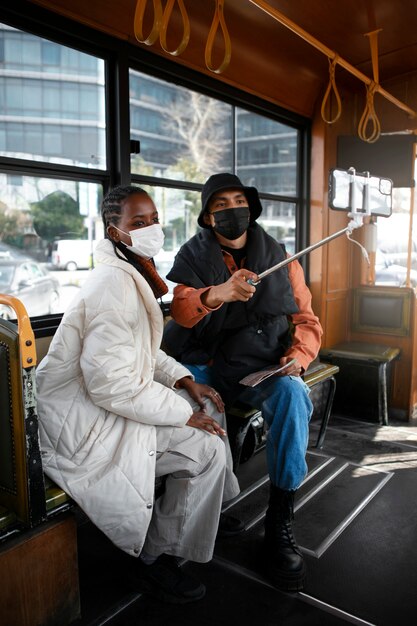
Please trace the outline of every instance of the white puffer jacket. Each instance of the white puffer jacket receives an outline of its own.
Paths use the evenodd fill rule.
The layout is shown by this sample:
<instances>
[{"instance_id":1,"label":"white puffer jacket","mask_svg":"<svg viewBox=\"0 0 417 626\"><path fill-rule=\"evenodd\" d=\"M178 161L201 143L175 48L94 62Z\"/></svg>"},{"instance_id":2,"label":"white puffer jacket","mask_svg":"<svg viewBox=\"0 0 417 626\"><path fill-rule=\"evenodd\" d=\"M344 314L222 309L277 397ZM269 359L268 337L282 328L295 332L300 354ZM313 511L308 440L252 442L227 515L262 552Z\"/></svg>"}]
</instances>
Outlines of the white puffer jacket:
<instances>
[{"instance_id":1,"label":"white puffer jacket","mask_svg":"<svg viewBox=\"0 0 417 626\"><path fill-rule=\"evenodd\" d=\"M156 426L184 427L192 413L191 405L172 390L175 381L184 376L190 375L189 371L159 349L163 330L163 315L148 284L132 266L116 257L111 243L105 239L97 245L96 254L98 265L66 312L47 353L37 370L38 406L44 469L47 475L71 496L103 532L119 547L130 554L137 556L141 550L152 514L155 474Z\"/></svg>"}]
</instances>

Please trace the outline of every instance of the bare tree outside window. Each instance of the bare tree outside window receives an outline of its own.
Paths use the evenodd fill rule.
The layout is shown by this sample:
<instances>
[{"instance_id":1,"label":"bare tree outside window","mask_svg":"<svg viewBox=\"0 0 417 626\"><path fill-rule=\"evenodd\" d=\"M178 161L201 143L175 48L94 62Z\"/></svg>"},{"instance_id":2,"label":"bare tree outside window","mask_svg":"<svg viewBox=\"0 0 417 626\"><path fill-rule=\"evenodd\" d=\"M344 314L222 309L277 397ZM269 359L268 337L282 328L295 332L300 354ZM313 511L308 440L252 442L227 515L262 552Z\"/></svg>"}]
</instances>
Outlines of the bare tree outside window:
<instances>
[{"instance_id":1,"label":"bare tree outside window","mask_svg":"<svg viewBox=\"0 0 417 626\"><path fill-rule=\"evenodd\" d=\"M190 180L189 175L193 173L192 181L203 182L210 175L219 170L226 154L230 149L230 110L228 106L218 101L198 93L190 91L180 92L174 104L165 110L163 126L167 135L174 135L183 141L182 155L174 166L168 169L180 172L182 167L186 168L184 179Z\"/></svg>"}]
</instances>

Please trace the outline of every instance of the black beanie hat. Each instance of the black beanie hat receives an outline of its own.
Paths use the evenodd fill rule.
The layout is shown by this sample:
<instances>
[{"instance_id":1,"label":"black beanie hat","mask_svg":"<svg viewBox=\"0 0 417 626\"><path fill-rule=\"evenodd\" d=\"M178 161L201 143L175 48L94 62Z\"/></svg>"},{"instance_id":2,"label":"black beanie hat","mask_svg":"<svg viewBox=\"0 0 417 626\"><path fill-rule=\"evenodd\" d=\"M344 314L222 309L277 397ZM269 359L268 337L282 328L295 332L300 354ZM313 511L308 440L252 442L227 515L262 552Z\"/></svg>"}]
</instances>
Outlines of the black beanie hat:
<instances>
[{"instance_id":1,"label":"black beanie hat","mask_svg":"<svg viewBox=\"0 0 417 626\"><path fill-rule=\"evenodd\" d=\"M198 218L198 223L200 227L205 228L211 227L205 223L203 217L208 207L208 203L212 195L217 191L229 189L242 189L248 201L250 213L250 223L252 223L258 218L262 211L262 207L256 187L250 187L244 186L239 178L235 175L228 173L221 173L210 176L203 186L201 194L202 208Z\"/></svg>"}]
</instances>

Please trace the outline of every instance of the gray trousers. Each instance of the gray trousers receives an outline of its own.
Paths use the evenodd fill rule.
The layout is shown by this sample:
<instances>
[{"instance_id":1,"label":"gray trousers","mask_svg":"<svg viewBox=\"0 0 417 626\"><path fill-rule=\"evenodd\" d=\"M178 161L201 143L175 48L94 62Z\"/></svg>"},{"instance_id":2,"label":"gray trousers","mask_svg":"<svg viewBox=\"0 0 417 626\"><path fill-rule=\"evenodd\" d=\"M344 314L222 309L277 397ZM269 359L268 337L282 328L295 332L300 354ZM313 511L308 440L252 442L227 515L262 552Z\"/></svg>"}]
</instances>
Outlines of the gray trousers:
<instances>
[{"instance_id":1,"label":"gray trousers","mask_svg":"<svg viewBox=\"0 0 417 626\"><path fill-rule=\"evenodd\" d=\"M164 494L155 502L152 519L148 531L143 551L155 556L164 553L181 557L198 562L208 562L212 557L222 503L236 496L239 492L239 486L232 469L232 459L228 439L193 427L186 426L182 428L170 427L157 427L157 447L156 476L167 476ZM211 402L206 400L206 412L219 422L226 430L225 413L219 413ZM195 410L199 409L184 389L177 392L187 399Z\"/></svg>"}]
</instances>

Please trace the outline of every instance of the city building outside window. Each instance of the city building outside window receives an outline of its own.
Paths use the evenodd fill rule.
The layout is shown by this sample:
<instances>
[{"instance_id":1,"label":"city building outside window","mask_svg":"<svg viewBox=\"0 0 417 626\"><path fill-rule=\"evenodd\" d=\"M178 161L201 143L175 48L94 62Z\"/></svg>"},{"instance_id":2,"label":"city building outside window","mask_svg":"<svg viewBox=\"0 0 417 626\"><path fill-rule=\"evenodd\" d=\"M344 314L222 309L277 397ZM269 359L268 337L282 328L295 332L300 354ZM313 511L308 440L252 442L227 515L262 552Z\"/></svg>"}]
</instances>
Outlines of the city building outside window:
<instances>
[{"instance_id":1,"label":"city building outside window","mask_svg":"<svg viewBox=\"0 0 417 626\"><path fill-rule=\"evenodd\" d=\"M100 59L5 25L0 23L0 132L0 156L106 169L105 131L104 61Z\"/></svg>"},{"instance_id":2,"label":"city building outside window","mask_svg":"<svg viewBox=\"0 0 417 626\"><path fill-rule=\"evenodd\" d=\"M196 233L202 184L211 174L223 171L235 172L245 185L255 185L259 190L264 210L259 222L291 252L295 246L297 211L299 203L299 130L272 118L145 73L130 68L130 136L118 136L123 151L131 140L139 140L140 152L131 155L130 172L109 171L115 165L107 157L108 135L118 123L106 110L106 63L104 59L5 24L0 24L0 157L6 165L0 168L0 291L21 297L31 316L62 312L85 280L94 264L95 243L104 235L99 214L101 198L111 179L129 179L149 192L158 208L166 237L165 247L155 260L162 276L167 275L179 246ZM1 309L0 315L9 316L11 312Z\"/></svg>"},{"instance_id":3,"label":"city building outside window","mask_svg":"<svg viewBox=\"0 0 417 626\"><path fill-rule=\"evenodd\" d=\"M260 192L264 211L259 221L271 236L284 243L289 251L294 251L296 226L298 131L285 124L154 77L132 70L130 72L130 104L131 138L140 141L140 153L131 156L132 178L140 183L148 177L156 178L158 183L149 189L159 211L167 237L161 259L155 259L162 276L168 272L178 248L198 230L197 217L200 210L200 194L195 189L195 183L200 185L212 174L224 171L236 173L245 185L256 186ZM182 183L176 189L174 180Z\"/></svg>"}]
</instances>

